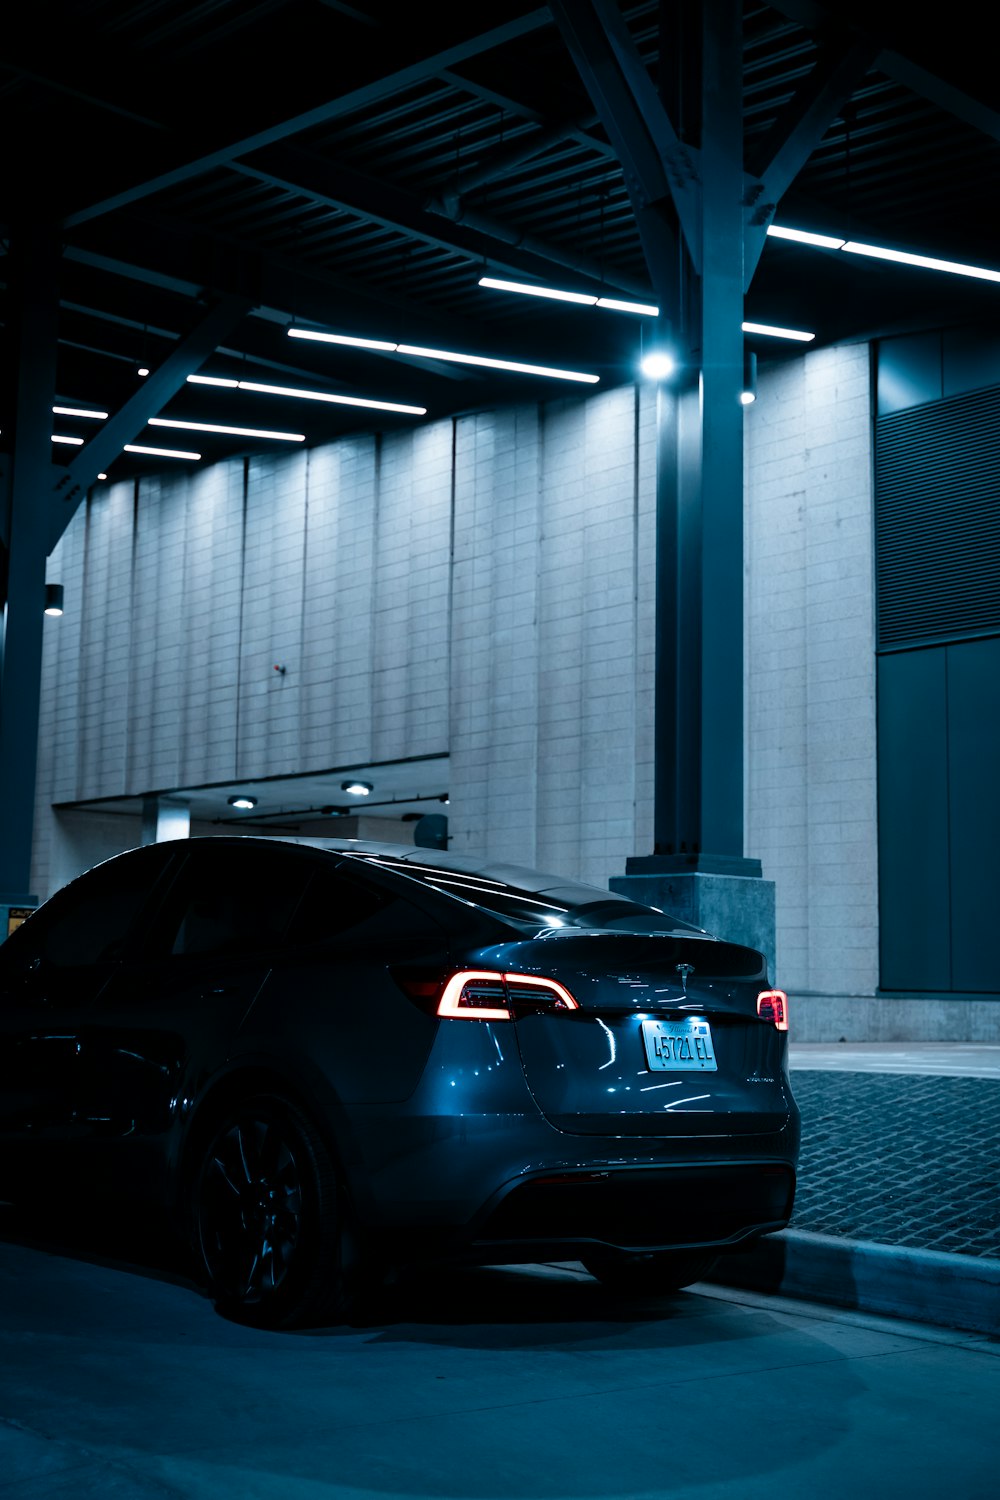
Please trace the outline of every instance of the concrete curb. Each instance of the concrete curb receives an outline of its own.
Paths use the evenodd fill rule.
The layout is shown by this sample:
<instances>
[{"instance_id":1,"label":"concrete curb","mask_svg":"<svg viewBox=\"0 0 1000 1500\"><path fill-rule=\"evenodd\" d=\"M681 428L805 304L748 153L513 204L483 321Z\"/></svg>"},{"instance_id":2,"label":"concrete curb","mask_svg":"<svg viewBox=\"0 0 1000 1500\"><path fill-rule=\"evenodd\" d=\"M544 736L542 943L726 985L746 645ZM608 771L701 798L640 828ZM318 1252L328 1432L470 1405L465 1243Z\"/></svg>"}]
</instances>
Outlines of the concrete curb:
<instances>
[{"instance_id":1,"label":"concrete curb","mask_svg":"<svg viewBox=\"0 0 1000 1500\"><path fill-rule=\"evenodd\" d=\"M806 1299L873 1313L894 1315L939 1326L1000 1336L1000 1260L853 1240L788 1229L721 1258L708 1280L722 1285Z\"/></svg>"}]
</instances>

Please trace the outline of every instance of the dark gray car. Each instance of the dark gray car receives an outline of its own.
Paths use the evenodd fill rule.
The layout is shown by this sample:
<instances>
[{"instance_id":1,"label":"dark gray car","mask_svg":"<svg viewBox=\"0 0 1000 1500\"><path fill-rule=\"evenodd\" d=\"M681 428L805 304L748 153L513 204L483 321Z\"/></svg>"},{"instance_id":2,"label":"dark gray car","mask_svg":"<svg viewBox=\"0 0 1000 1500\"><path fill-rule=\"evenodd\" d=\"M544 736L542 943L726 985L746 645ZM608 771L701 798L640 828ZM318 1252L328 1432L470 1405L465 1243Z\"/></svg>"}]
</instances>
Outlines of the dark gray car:
<instances>
[{"instance_id":1,"label":"dark gray car","mask_svg":"<svg viewBox=\"0 0 1000 1500\"><path fill-rule=\"evenodd\" d=\"M451 855L350 841L210 838L140 848L103 863L53 897L0 947L0 1192L16 1199L86 1191L167 1208L187 1232L221 1311L267 1326L288 1326L343 1315L369 1267L430 1257L497 1263L579 1259L599 1278L642 1291L674 1289L700 1277L718 1252L789 1221L800 1125L787 1074L787 1000L769 985L763 956L609 892L514 867L490 867Z\"/></svg>"}]
</instances>

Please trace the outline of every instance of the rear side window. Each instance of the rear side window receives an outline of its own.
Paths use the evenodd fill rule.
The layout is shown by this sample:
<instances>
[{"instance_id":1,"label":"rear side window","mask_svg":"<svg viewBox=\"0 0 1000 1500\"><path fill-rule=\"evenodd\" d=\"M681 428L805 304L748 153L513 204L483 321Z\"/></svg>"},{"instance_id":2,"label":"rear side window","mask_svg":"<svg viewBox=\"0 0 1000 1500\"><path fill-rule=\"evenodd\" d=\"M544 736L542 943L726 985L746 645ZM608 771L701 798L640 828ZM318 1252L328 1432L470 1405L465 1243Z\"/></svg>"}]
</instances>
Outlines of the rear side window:
<instances>
[{"instance_id":1,"label":"rear side window","mask_svg":"<svg viewBox=\"0 0 1000 1500\"><path fill-rule=\"evenodd\" d=\"M289 943L296 946L308 946L351 931L361 926L390 905L400 904L394 895L334 870L319 869L315 872L303 899L294 916L288 936Z\"/></svg>"},{"instance_id":2,"label":"rear side window","mask_svg":"<svg viewBox=\"0 0 1000 1500\"><path fill-rule=\"evenodd\" d=\"M120 956L159 877L174 854L156 847L132 852L103 864L63 889L14 935L24 944L24 950L59 968L74 968L108 961Z\"/></svg>"},{"instance_id":3,"label":"rear side window","mask_svg":"<svg viewBox=\"0 0 1000 1500\"><path fill-rule=\"evenodd\" d=\"M221 846L192 851L166 915L160 949L177 956L239 956L281 947L285 942L291 920L304 894L311 871L309 862L267 848Z\"/></svg>"}]
</instances>

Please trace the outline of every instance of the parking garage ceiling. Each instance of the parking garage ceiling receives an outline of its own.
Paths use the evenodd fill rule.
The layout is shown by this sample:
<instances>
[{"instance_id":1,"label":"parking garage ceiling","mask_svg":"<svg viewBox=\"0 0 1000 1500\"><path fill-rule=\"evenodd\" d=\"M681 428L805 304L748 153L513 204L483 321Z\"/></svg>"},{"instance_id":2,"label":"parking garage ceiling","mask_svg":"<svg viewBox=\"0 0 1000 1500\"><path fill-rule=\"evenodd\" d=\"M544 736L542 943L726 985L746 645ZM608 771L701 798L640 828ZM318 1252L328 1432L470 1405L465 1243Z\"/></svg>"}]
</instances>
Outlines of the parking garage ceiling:
<instances>
[{"instance_id":1,"label":"parking garage ceiling","mask_svg":"<svg viewBox=\"0 0 1000 1500\"><path fill-rule=\"evenodd\" d=\"M550 8L517 0L458 8L355 0L89 0L57 5L35 0L3 40L0 107L7 171L5 246L18 202L60 225L59 349L55 433L85 443L104 419L72 412L117 412L199 326L203 331L202 383L185 382L159 406L160 419L300 434L307 446L352 431L411 426L422 414L318 398L352 398L422 409L430 419L510 400L550 398L591 388L545 376L471 365L414 351L461 352L589 374L610 385L633 378L639 353L668 318L549 300L480 286L482 276L655 305L627 177ZM1000 121L984 48L956 17L876 3L748 2L744 8L744 132L748 193L782 141L810 143L773 217L780 224L994 269ZM815 345L944 324L991 324L1000 308L1000 285L769 238L745 297L747 320L814 332ZM199 451L204 459L287 448L293 440L150 426L137 443ZM660 4L617 2L633 45L654 84L659 80ZM112 478L163 466L165 460L124 452L105 465ZM311 330L380 343L381 349L288 336ZM748 334L762 360L803 347ZM217 328L205 329L206 309L226 308ZM56 463L73 461L73 443L54 449Z\"/></svg>"}]
</instances>

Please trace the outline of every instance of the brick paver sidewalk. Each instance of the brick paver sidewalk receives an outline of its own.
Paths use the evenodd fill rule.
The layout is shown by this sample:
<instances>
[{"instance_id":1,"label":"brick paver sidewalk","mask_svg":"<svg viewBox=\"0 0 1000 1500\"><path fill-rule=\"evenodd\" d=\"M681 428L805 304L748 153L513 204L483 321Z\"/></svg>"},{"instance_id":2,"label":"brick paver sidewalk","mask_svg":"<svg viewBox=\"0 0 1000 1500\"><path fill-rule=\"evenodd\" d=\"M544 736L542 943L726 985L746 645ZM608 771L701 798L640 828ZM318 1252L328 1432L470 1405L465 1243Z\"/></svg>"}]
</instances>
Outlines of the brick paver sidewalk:
<instances>
[{"instance_id":1,"label":"brick paver sidewalk","mask_svg":"<svg viewBox=\"0 0 1000 1500\"><path fill-rule=\"evenodd\" d=\"M1000 1085L992 1079L803 1070L795 1069L791 1084L803 1116L803 1140L796 1205L790 1228L850 1238L1000 1259Z\"/></svg>"}]
</instances>

